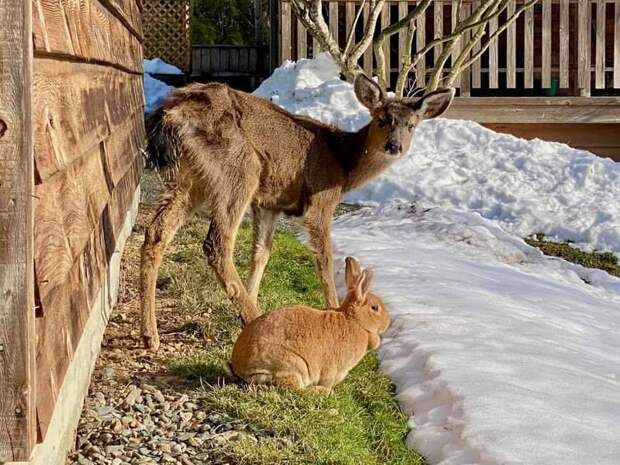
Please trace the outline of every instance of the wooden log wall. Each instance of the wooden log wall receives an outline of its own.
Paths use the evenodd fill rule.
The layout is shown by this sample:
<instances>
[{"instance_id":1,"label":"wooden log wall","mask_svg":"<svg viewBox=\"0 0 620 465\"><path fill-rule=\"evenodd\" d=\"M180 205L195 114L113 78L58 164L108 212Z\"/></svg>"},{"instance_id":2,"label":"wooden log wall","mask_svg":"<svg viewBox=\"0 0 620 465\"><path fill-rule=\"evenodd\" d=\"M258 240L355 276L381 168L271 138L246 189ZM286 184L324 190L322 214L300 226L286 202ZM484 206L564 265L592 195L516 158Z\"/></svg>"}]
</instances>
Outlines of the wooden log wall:
<instances>
[{"instance_id":1,"label":"wooden log wall","mask_svg":"<svg viewBox=\"0 0 620 465\"><path fill-rule=\"evenodd\" d=\"M64 377L96 297L101 288L116 241L137 187L142 165L140 151L144 140L142 62L142 14L139 0L32 0L34 57L33 70L33 107L32 114L34 157L34 262L36 281L36 413L39 441L44 439Z\"/></svg>"},{"instance_id":2,"label":"wooden log wall","mask_svg":"<svg viewBox=\"0 0 620 465\"><path fill-rule=\"evenodd\" d=\"M589 96L595 89L597 95L616 94L612 89L620 89L620 0L540 0L535 6L527 10L498 37L478 60L456 80L455 86L460 89L460 96L481 95L498 95L496 90L521 90L523 95L536 95L534 89L541 90L557 87L564 96ZM419 50L428 42L452 31L459 18L457 8L461 4L460 16L467 15L480 4L482 0L434 0L423 17L416 21L416 35L412 45L414 50ZM281 0L279 12L280 24L280 61L312 57L319 51L307 31L293 13L288 0ZM323 15L332 35L343 48L359 9L364 8L361 15L364 20L369 16L368 4L358 0L325 0L323 4ZM417 4L416 0L387 0L378 21L378 30L405 16ZM391 72L387 82L394 83L401 55L406 45L402 34L398 34L385 44L386 68ZM419 61L416 70L419 87L425 85L425 79L442 49L440 44ZM482 45L487 39L525 0L511 0L507 10L488 24ZM374 66L372 52L369 47L360 64L369 75ZM356 40L361 40L362 28L359 23L354 34ZM461 44L456 44L453 59L460 53ZM451 63L450 59L444 70L449 73ZM474 54L481 46L475 46ZM516 95L510 92L501 95Z\"/></svg>"}]
</instances>

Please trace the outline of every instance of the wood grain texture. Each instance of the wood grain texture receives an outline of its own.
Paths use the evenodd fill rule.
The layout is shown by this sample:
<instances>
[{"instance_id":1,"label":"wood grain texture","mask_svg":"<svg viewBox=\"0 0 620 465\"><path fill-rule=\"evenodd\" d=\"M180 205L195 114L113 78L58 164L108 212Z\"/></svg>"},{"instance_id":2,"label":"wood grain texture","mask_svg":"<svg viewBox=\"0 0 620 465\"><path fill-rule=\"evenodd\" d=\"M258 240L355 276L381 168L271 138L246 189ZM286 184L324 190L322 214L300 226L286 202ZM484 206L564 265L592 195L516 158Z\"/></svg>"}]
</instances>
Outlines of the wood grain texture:
<instances>
[{"instance_id":1,"label":"wood grain texture","mask_svg":"<svg viewBox=\"0 0 620 465\"><path fill-rule=\"evenodd\" d=\"M506 73L506 84L507 88L516 88L516 22L512 22L507 28L506 37L507 38L506 65L507 70ZM510 17L515 13L516 7L516 0L510 0L507 7L507 16Z\"/></svg>"},{"instance_id":2,"label":"wood grain texture","mask_svg":"<svg viewBox=\"0 0 620 465\"><path fill-rule=\"evenodd\" d=\"M328 5L329 23L329 30L334 39L336 43L339 43L339 20L338 1L329 1Z\"/></svg>"},{"instance_id":3,"label":"wood grain texture","mask_svg":"<svg viewBox=\"0 0 620 465\"><path fill-rule=\"evenodd\" d=\"M426 14L424 13L419 15L416 21L416 34L415 38L416 44L416 51L422 50L426 44ZM417 69L416 73L417 77L416 87L426 87L426 55L423 55L419 60L417 64Z\"/></svg>"},{"instance_id":4,"label":"wood grain texture","mask_svg":"<svg viewBox=\"0 0 620 465\"><path fill-rule=\"evenodd\" d=\"M33 0L34 7L33 26L35 54L39 56L51 55L66 56L77 60L111 64L123 69L137 73L141 72L142 49L140 39L124 23L97 0Z\"/></svg>"},{"instance_id":5,"label":"wood grain texture","mask_svg":"<svg viewBox=\"0 0 620 465\"><path fill-rule=\"evenodd\" d=\"M0 155L0 462L28 461L36 438L34 403L34 281L32 259L32 200L33 178L31 110L32 22L31 2L17 0L0 0L0 43L2 47L0 54Z\"/></svg>"},{"instance_id":6,"label":"wood grain texture","mask_svg":"<svg viewBox=\"0 0 620 465\"><path fill-rule=\"evenodd\" d=\"M292 33L291 29L292 23L292 15L290 3L286 2L281 2L281 11L280 22L281 26L280 37L280 64L286 60L290 60L292 56L292 43L291 45Z\"/></svg>"},{"instance_id":7,"label":"wood grain texture","mask_svg":"<svg viewBox=\"0 0 620 465\"><path fill-rule=\"evenodd\" d=\"M471 87L476 88L481 88L481 61L479 57L472 63L471 68ZM472 54L475 55L479 51L481 46L480 41L477 41L474 45L472 49ZM480 5L480 0L473 0L472 9L475 11Z\"/></svg>"},{"instance_id":8,"label":"wood grain texture","mask_svg":"<svg viewBox=\"0 0 620 465\"><path fill-rule=\"evenodd\" d=\"M469 97L471 92L471 67L468 67L461 72L461 84L460 95L464 97ZM461 19L466 20L470 16L471 12L471 4L463 4L461 10ZM463 44L468 44L471 39L472 32L468 30L463 33ZM466 60L469 60L470 55L468 52Z\"/></svg>"},{"instance_id":9,"label":"wood grain texture","mask_svg":"<svg viewBox=\"0 0 620 465\"><path fill-rule=\"evenodd\" d=\"M433 39L437 39L443 37L444 21L444 0L435 0L433 3L433 13L434 19L433 23L434 29ZM434 59L436 63L443 49L443 44L439 44L434 47Z\"/></svg>"},{"instance_id":10,"label":"wood grain texture","mask_svg":"<svg viewBox=\"0 0 620 465\"><path fill-rule=\"evenodd\" d=\"M411 44L407 44L406 38L407 34L406 33L406 29L402 28L399 32L398 39L398 56L402 57L404 53ZM405 17L408 13L408 3L405 1L400 1L398 4L398 19L399 21ZM400 68L400 61L399 66Z\"/></svg>"},{"instance_id":11,"label":"wood grain texture","mask_svg":"<svg viewBox=\"0 0 620 465\"><path fill-rule=\"evenodd\" d=\"M458 13L457 8L459 1L457 0L451 0L451 32L455 31L458 21ZM461 40L457 39L451 55L451 67L460 54L461 48ZM457 76L453 84L454 88L459 88L461 81L460 76Z\"/></svg>"},{"instance_id":12,"label":"wood grain texture","mask_svg":"<svg viewBox=\"0 0 620 465\"><path fill-rule=\"evenodd\" d=\"M62 280L58 279L44 283L45 287L41 293L41 304L43 308L43 317L37 319L37 347L36 351L37 363L37 389L42 395L37 397L37 413L40 431L45 435L54 412L54 406L72 357L82 335L82 331L90 316L89 311L95 304L96 297L104 284L103 280L111 257L116 249L126 215L131 205L131 191L135 192L141 172L142 162L138 156L130 163L126 174L108 196L96 222L87 235L82 249L73 260ZM35 244L46 246L36 242L38 231L35 231ZM37 267L37 278L42 280ZM42 249L41 255L47 253Z\"/></svg>"},{"instance_id":13,"label":"wood grain texture","mask_svg":"<svg viewBox=\"0 0 620 465\"><path fill-rule=\"evenodd\" d=\"M489 69L489 88L495 89L499 87L498 76L499 76L498 47L498 39L492 41L488 49ZM498 27L498 20L496 16L489 21L488 27L488 31L489 37L494 34Z\"/></svg>"},{"instance_id":14,"label":"wood grain texture","mask_svg":"<svg viewBox=\"0 0 620 465\"><path fill-rule=\"evenodd\" d=\"M595 87L598 89L605 89L605 46L606 24L605 18L606 2L605 0L596 0L596 38L595 69Z\"/></svg>"},{"instance_id":15,"label":"wood grain texture","mask_svg":"<svg viewBox=\"0 0 620 465\"><path fill-rule=\"evenodd\" d=\"M614 55L613 76L613 84L614 88L619 89L620 87L620 0L615 0L614 9L614 46L613 51Z\"/></svg>"},{"instance_id":16,"label":"wood grain texture","mask_svg":"<svg viewBox=\"0 0 620 465\"><path fill-rule=\"evenodd\" d=\"M552 0L543 0L542 7L542 72L541 76L542 80L542 87L547 88L551 87L551 62L552 40L552 25L551 21L552 9Z\"/></svg>"},{"instance_id":17,"label":"wood grain texture","mask_svg":"<svg viewBox=\"0 0 620 465\"><path fill-rule=\"evenodd\" d=\"M385 63L385 74L386 84L389 89L391 85L391 63L390 42L390 38L387 38L383 46L383 50ZM389 2L386 2L383 7L381 14L381 28L384 29L389 26L391 22L390 15L390 11Z\"/></svg>"},{"instance_id":18,"label":"wood grain texture","mask_svg":"<svg viewBox=\"0 0 620 465\"><path fill-rule=\"evenodd\" d=\"M589 0L579 0L578 5L578 81L578 86L581 96L590 96L591 79L590 72L590 15L591 6Z\"/></svg>"},{"instance_id":19,"label":"wood grain texture","mask_svg":"<svg viewBox=\"0 0 620 465\"><path fill-rule=\"evenodd\" d=\"M299 20L297 20L297 58L299 59L307 57L307 30Z\"/></svg>"},{"instance_id":20,"label":"wood grain texture","mask_svg":"<svg viewBox=\"0 0 620 465\"><path fill-rule=\"evenodd\" d=\"M620 119L620 97L484 97L460 98L455 99L446 115L447 118L470 119L482 123L554 123L617 124Z\"/></svg>"},{"instance_id":21,"label":"wood grain texture","mask_svg":"<svg viewBox=\"0 0 620 465\"><path fill-rule=\"evenodd\" d=\"M569 74L570 60L569 52L570 42L569 26L570 22L570 5L569 0L560 0L559 52L559 86L562 88L568 88L570 84Z\"/></svg>"},{"instance_id":22,"label":"wood grain texture","mask_svg":"<svg viewBox=\"0 0 620 465\"><path fill-rule=\"evenodd\" d=\"M69 63L48 59L36 59L33 86L33 98L34 104L33 119L35 166L38 177L43 181L55 173L63 170L80 157L98 148L99 144L109 136L112 129L125 121L127 117L143 107L142 77L107 67L77 63Z\"/></svg>"},{"instance_id":23,"label":"wood grain texture","mask_svg":"<svg viewBox=\"0 0 620 465\"><path fill-rule=\"evenodd\" d=\"M373 64L373 55L372 46L370 46L364 51L363 58L363 67L364 71L367 76L372 76ZM363 19L365 25L370 17L370 11L369 2L365 2L363 8Z\"/></svg>"},{"instance_id":24,"label":"wood grain texture","mask_svg":"<svg viewBox=\"0 0 620 465\"><path fill-rule=\"evenodd\" d=\"M534 57L534 17L533 8L529 8L523 12L524 20L524 88L533 88L534 78L533 80Z\"/></svg>"}]
</instances>

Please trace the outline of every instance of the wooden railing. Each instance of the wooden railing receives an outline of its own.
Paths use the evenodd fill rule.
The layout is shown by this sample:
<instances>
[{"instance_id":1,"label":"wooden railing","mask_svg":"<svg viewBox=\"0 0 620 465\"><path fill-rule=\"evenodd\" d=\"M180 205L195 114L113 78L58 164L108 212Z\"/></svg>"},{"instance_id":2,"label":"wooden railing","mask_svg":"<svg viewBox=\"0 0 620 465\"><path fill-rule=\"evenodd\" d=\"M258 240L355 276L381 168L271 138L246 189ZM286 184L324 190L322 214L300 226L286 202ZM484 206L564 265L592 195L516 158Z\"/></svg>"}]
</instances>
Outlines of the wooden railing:
<instances>
[{"instance_id":1,"label":"wooden railing","mask_svg":"<svg viewBox=\"0 0 620 465\"><path fill-rule=\"evenodd\" d=\"M267 67L268 63L268 50L263 46L243 46L221 45L194 45L192 48L192 61L191 68L193 76L202 76L214 78L241 76L245 76L261 78L265 76L268 71Z\"/></svg>"},{"instance_id":2,"label":"wooden railing","mask_svg":"<svg viewBox=\"0 0 620 465\"><path fill-rule=\"evenodd\" d=\"M492 43L487 50L460 78L456 84L461 96L492 95L618 95L620 87L620 0L540 0L534 7L527 10ZM288 0L281 0L279 12L280 22L280 61L314 56L318 51L317 45L293 14ZM457 0L434 0L424 16L417 20L417 34L412 45L414 50L420 50L429 41L451 31L457 22ZM331 32L342 48L362 3L358 0L329 0L324 2L324 16ZM416 2L411 0L389 0L384 7L378 23L383 27L403 17L415 6ZM404 32L393 37L385 52L390 83L394 84L400 55L405 47ZM426 78L441 50L441 44L417 63L418 86L423 86ZM505 13L489 23L485 38L495 31L523 0L513 0ZM372 52L369 48L359 62L367 73L371 73L374 66ZM464 0L461 15L468 14L481 0ZM362 33L361 24L357 24L354 39L360 40ZM368 1L363 6L362 18L366 19L369 14ZM448 61L446 71L451 69ZM480 44L472 52L479 50Z\"/></svg>"}]
</instances>

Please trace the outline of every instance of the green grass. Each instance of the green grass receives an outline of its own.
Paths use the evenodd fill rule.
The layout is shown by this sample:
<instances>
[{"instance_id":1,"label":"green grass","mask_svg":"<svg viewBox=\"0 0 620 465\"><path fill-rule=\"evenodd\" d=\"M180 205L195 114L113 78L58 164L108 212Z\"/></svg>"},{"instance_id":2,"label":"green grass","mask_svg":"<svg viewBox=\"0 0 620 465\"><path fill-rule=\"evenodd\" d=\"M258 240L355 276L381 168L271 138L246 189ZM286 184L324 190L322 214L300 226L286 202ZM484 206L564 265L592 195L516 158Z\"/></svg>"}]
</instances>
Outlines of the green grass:
<instances>
[{"instance_id":1,"label":"green grass","mask_svg":"<svg viewBox=\"0 0 620 465\"><path fill-rule=\"evenodd\" d=\"M598 252L600 251L586 252L573 247L570 242L561 242L561 243L546 241L544 234L536 234L524 239L530 245L539 248L544 254L559 257L576 264L591 268L597 268L605 271L615 276L620 277L620 265L614 254L610 252Z\"/></svg>"},{"instance_id":2,"label":"green grass","mask_svg":"<svg viewBox=\"0 0 620 465\"><path fill-rule=\"evenodd\" d=\"M240 440L226 442L214 451L215 462L254 465L280 464L345 465L372 464L415 465L424 463L420 456L406 446L406 418L399 410L393 398L393 387L387 378L379 372L376 354L370 353L330 395L266 387L249 387L229 380L224 368L239 329L237 312L229 302L205 262L200 248L208 227L207 221L196 218L180 231L162 268L162 275L171 278L166 293L178 300L179 310L191 320L203 322L202 331L206 341L205 351L201 355L171 362L170 369L173 374L198 386L198 380L204 387L203 397L206 410L221 415L235 425L235 429L250 432L259 442L242 435ZM259 298L262 309L269 310L288 304L305 304L321 307L323 300L311 253L289 232L277 232L274 241L274 252L266 271ZM245 226L240 230L235 258L242 277L247 272L251 237L250 228Z\"/></svg>"}]
</instances>

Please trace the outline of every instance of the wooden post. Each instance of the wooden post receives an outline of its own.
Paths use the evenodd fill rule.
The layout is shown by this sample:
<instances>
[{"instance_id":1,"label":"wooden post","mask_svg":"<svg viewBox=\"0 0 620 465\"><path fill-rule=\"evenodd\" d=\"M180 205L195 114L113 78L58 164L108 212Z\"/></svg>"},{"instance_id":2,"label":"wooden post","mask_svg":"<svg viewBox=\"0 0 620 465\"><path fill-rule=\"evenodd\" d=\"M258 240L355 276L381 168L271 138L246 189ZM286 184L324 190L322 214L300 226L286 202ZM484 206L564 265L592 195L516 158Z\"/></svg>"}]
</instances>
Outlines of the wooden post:
<instances>
[{"instance_id":1,"label":"wooden post","mask_svg":"<svg viewBox=\"0 0 620 465\"><path fill-rule=\"evenodd\" d=\"M524 88L534 88L534 83L533 75L534 59L534 12L532 7L531 7L524 11L524 84Z\"/></svg>"},{"instance_id":2,"label":"wooden post","mask_svg":"<svg viewBox=\"0 0 620 465\"><path fill-rule=\"evenodd\" d=\"M578 87L581 96L590 96L591 83L590 54L590 29L591 25L590 17L591 5L589 0L579 0L578 7Z\"/></svg>"},{"instance_id":3,"label":"wooden post","mask_svg":"<svg viewBox=\"0 0 620 465\"><path fill-rule=\"evenodd\" d=\"M471 87L476 88L481 88L481 61L479 57L472 63L471 68ZM480 41L476 41L472 49L472 54L474 55L479 51L481 46ZM475 11L480 5L480 0L473 0L472 9Z\"/></svg>"},{"instance_id":4,"label":"wooden post","mask_svg":"<svg viewBox=\"0 0 620 465\"><path fill-rule=\"evenodd\" d=\"M443 37L444 9L444 4L443 0L434 0L434 13L433 11L434 19L434 32L433 39L438 39ZM434 62L433 67L437 61L442 53L443 47L440 43L434 47Z\"/></svg>"},{"instance_id":5,"label":"wooden post","mask_svg":"<svg viewBox=\"0 0 620 465\"><path fill-rule=\"evenodd\" d=\"M506 84L507 88L516 88L516 20L508 26L507 33L507 49L506 66L507 70L506 79L507 79ZM512 17L516 10L516 4L515 0L510 0L507 9L507 16Z\"/></svg>"},{"instance_id":6,"label":"wooden post","mask_svg":"<svg viewBox=\"0 0 620 465\"><path fill-rule=\"evenodd\" d=\"M559 62L560 88L567 88L570 86L569 73L569 49L570 45L569 32L570 15L569 17L569 0L560 0L560 25L559 36L560 34L559 43Z\"/></svg>"},{"instance_id":7,"label":"wooden post","mask_svg":"<svg viewBox=\"0 0 620 465\"><path fill-rule=\"evenodd\" d=\"M552 23L551 19L552 11L552 0L543 0L542 9L543 7L542 22L542 68L541 79L543 88L551 88L551 62L552 40Z\"/></svg>"},{"instance_id":8,"label":"wooden post","mask_svg":"<svg viewBox=\"0 0 620 465\"><path fill-rule=\"evenodd\" d=\"M416 33L415 31L416 49L417 52L423 49L426 44L426 12L421 13L416 20ZM426 87L426 56L422 55L417 63L416 78L416 87Z\"/></svg>"},{"instance_id":9,"label":"wooden post","mask_svg":"<svg viewBox=\"0 0 620 465\"><path fill-rule=\"evenodd\" d=\"M389 89L391 85L391 64L390 41L390 36L385 41L383 48L384 57L385 63L385 73L386 85ZM381 15L381 28L383 29L387 28L390 24L390 5L389 1L386 1L383 7Z\"/></svg>"},{"instance_id":10,"label":"wooden post","mask_svg":"<svg viewBox=\"0 0 620 465\"><path fill-rule=\"evenodd\" d=\"M499 70L498 47L499 36L496 40L492 41L490 45L488 50L489 68L489 88L494 89L499 88ZM489 37L497 31L498 27L498 18L494 17L489 21L488 28Z\"/></svg>"},{"instance_id":11,"label":"wooden post","mask_svg":"<svg viewBox=\"0 0 620 465\"><path fill-rule=\"evenodd\" d=\"M606 13L606 0L597 0L596 5L597 6L596 13L596 50L595 87L598 89L605 89L605 35L606 23L605 19Z\"/></svg>"},{"instance_id":12,"label":"wooden post","mask_svg":"<svg viewBox=\"0 0 620 465\"><path fill-rule=\"evenodd\" d=\"M364 71L367 76L372 76L373 64L373 53L372 46L368 46L363 55L363 67ZM367 23L370 17L370 9L369 4L370 3L366 2L363 7L363 19L364 23Z\"/></svg>"},{"instance_id":13,"label":"wooden post","mask_svg":"<svg viewBox=\"0 0 620 465\"><path fill-rule=\"evenodd\" d=\"M456 28L459 20L458 11L457 12L459 1L457 0L452 0L451 5L451 32L453 32ZM454 66L454 63L460 54L461 48L461 40L460 38L455 41L454 47L451 56L451 64L450 66L451 70ZM456 88L460 88L461 81L460 76L457 76L452 84Z\"/></svg>"},{"instance_id":14,"label":"wooden post","mask_svg":"<svg viewBox=\"0 0 620 465\"><path fill-rule=\"evenodd\" d=\"M620 88L620 0L615 0L614 19L614 47L613 76L613 88Z\"/></svg>"},{"instance_id":15,"label":"wooden post","mask_svg":"<svg viewBox=\"0 0 620 465\"><path fill-rule=\"evenodd\" d=\"M291 35L292 23L291 24L292 17L291 6L289 2L281 2L281 34L280 43L281 41L280 50L280 64L286 60L290 60L292 57L292 39Z\"/></svg>"},{"instance_id":16,"label":"wooden post","mask_svg":"<svg viewBox=\"0 0 620 465\"><path fill-rule=\"evenodd\" d=\"M32 23L31 2L27 0L0 0L0 42L3 51L0 55L0 162L0 462L11 461L28 461L36 438L34 402L34 278L33 274L32 227L33 164L31 116L32 38Z\"/></svg>"}]
</instances>

